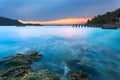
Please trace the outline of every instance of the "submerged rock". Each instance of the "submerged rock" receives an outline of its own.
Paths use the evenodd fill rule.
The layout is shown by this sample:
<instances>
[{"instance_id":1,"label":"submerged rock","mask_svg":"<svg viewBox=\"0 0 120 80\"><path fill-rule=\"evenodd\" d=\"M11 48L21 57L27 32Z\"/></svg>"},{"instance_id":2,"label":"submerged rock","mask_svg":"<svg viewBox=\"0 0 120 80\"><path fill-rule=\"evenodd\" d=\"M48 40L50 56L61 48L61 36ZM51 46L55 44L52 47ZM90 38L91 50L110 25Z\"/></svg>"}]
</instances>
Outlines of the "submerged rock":
<instances>
[{"instance_id":1,"label":"submerged rock","mask_svg":"<svg viewBox=\"0 0 120 80\"><path fill-rule=\"evenodd\" d=\"M37 52L29 52L31 53L23 54L19 53L15 55L9 56L1 60L0 61L0 80L103 80L100 76L99 74L94 67L90 66L87 64L85 64L78 60L71 60L67 62L65 62L63 72L62 74L58 74L60 73L60 68L56 68L55 66L50 67L50 65L47 65L47 67L43 69L49 69L47 70L38 69L41 71L33 70L33 68L31 66L32 63L41 59L42 57L42 55ZM58 69L57 71L54 69ZM49 72L50 71L52 72Z\"/></svg>"},{"instance_id":2,"label":"submerged rock","mask_svg":"<svg viewBox=\"0 0 120 80\"><path fill-rule=\"evenodd\" d=\"M31 67L29 66L35 61L37 61L42 58L42 55L37 52L29 52L31 53L24 54L18 53L18 54L7 57L0 61L0 78L3 79L9 80L7 79L11 80L15 80L16 79L12 79L10 78L17 77L21 77L28 73L32 71Z\"/></svg>"},{"instance_id":3,"label":"submerged rock","mask_svg":"<svg viewBox=\"0 0 120 80\"><path fill-rule=\"evenodd\" d=\"M22 79L23 80L60 80L60 78L54 74L52 74L47 70L41 70L43 71L33 72L29 73L25 75Z\"/></svg>"},{"instance_id":4,"label":"submerged rock","mask_svg":"<svg viewBox=\"0 0 120 80\"><path fill-rule=\"evenodd\" d=\"M70 80L89 80L89 78L88 74L80 70L76 70L78 71L71 71L73 72L69 73L68 78Z\"/></svg>"},{"instance_id":5,"label":"submerged rock","mask_svg":"<svg viewBox=\"0 0 120 80\"><path fill-rule=\"evenodd\" d=\"M96 69L89 65L82 63L78 60L72 60L68 62L67 65L70 69L69 73L68 71L68 76L69 80L103 80L101 76L97 71Z\"/></svg>"}]
</instances>

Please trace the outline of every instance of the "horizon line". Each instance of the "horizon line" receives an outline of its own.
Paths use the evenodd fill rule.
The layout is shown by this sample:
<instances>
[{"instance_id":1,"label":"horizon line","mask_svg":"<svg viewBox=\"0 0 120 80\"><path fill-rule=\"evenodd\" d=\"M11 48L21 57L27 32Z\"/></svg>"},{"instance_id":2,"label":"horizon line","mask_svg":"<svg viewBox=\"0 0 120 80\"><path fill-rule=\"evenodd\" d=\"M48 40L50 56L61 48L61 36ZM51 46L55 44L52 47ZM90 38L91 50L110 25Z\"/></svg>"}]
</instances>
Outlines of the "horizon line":
<instances>
[{"instance_id":1,"label":"horizon line","mask_svg":"<svg viewBox=\"0 0 120 80\"><path fill-rule=\"evenodd\" d=\"M91 18L64 18L66 19L61 19L48 21L32 21L18 20L18 21L24 24L35 24L48 25L63 25L76 24L85 24L87 21L93 19Z\"/></svg>"}]
</instances>

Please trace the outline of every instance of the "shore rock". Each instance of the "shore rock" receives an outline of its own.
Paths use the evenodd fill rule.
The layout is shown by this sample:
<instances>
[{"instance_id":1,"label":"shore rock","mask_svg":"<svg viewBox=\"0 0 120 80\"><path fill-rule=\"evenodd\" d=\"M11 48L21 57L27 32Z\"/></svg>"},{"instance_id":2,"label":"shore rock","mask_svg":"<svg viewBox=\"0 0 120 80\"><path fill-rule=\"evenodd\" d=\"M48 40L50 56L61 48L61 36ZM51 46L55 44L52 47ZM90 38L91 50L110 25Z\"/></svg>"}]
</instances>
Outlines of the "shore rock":
<instances>
[{"instance_id":1,"label":"shore rock","mask_svg":"<svg viewBox=\"0 0 120 80\"><path fill-rule=\"evenodd\" d=\"M7 79L12 80L14 80L10 78L17 77L21 77L30 72L32 72L32 70L30 66L33 62L40 60L42 57L42 55L37 52L29 52L31 53L24 54L18 53L18 54L7 57L0 61L0 80L4 79L5 80L9 80Z\"/></svg>"}]
</instances>

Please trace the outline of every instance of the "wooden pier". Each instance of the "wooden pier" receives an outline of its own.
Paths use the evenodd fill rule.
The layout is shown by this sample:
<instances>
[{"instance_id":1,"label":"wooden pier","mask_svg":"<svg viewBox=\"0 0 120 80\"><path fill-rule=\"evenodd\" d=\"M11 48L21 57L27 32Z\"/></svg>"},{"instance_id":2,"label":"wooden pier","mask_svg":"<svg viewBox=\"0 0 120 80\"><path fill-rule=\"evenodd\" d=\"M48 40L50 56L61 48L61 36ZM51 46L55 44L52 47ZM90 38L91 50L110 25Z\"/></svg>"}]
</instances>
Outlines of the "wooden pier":
<instances>
[{"instance_id":1,"label":"wooden pier","mask_svg":"<svg viewBox=\"0 0 120 80\"><path fill-rule=\"evenodd\" d=\"M94 27L98 28L107 29L115 29L120 28L120 24L109 24L97 25L91 25L79 24L75 24L71 26L74 28L80 28L89 27L93 27L94 29Z\"/></svg>"}]
</instances>

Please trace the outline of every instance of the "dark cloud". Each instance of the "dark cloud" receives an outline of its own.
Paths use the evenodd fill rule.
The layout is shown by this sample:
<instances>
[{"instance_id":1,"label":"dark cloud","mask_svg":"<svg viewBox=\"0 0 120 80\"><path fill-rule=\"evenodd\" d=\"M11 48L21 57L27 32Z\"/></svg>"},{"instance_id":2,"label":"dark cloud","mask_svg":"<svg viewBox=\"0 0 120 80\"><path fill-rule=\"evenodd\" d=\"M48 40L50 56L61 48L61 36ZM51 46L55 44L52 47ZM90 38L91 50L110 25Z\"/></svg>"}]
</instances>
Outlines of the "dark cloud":
<instances>
[{"instance_id":1,"label":"dark cloud","mask_svg":"<svg viewBox=\"0 0 120 80\"><path fill-rule=\"evenodd\" d=\"M71 18L86 17L92 17L96 15L105 13L105 12L114 10L120 7L119 5L120 1L118 0L0 0L0 16L2 16L16 19L27 20L40 20L42 21L47 20L51 20L67 18Z\"/></svg>"}]
</instances>

